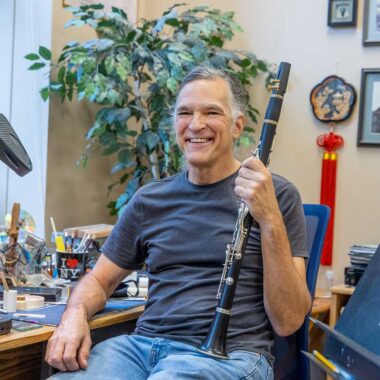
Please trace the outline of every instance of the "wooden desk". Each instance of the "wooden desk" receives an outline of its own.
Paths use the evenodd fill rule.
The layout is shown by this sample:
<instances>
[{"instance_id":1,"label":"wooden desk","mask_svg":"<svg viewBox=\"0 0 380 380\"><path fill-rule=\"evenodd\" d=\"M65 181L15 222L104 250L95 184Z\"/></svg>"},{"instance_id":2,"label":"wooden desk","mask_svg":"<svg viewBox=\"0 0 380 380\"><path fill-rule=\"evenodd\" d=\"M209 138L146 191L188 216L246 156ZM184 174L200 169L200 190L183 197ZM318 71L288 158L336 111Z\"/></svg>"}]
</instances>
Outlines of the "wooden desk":
<instances>
[{"instance_id":1,"label":"wooden desk","mask_svg":"<svg viewBox=\"0 0 380 380\"><path fill-rule=\"evenodd\" d=\"M353 293L356 288L351 286L340 284L334 286L330 288L332 295L331 301L330 318L330 327L334 329L336 322L340 315L341 309L347 302Z\"/></svg>"},{"instance_id":2,"label":"wooden desk","mask_svg":"<svg viewBox=\"0 0 380 380\"><path fill-rule=\"evenodd\" d=\"M18 379L26 380L31 379L35 380L40 378L41 368L44 352L44 344L54 332L55 327L49 326L44 326L40 328L24 332L20 332L13 330L8 334L0 336L0 379L5 380L14 380ZM123 311L95 317L90 321L90 326L91 330L102 328L134 320L138 318L144 310L144 305L135 308Z\"/></svg>"}]
</instances>

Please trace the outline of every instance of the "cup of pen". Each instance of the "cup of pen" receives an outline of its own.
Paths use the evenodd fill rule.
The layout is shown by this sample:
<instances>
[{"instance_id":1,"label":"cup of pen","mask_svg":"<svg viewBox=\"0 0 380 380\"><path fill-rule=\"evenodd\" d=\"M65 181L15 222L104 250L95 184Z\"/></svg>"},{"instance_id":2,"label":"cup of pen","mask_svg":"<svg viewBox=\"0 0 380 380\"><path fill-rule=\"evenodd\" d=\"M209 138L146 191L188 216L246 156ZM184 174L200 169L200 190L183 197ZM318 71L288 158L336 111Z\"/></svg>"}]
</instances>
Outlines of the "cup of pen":
<instances>
[{"instance_id":1,"label":"cup of pen","mask_svg":"<svg viewBox=\"0 0 380 380\"><path fill-rule=\"evenodd\" d=\"M85 265L87 253L85 252L66 252L56 250L57 263L58 275L60 278L72 281L76 281L77 280L84 275L85 271Z\"/></svg>"}]
</instances>

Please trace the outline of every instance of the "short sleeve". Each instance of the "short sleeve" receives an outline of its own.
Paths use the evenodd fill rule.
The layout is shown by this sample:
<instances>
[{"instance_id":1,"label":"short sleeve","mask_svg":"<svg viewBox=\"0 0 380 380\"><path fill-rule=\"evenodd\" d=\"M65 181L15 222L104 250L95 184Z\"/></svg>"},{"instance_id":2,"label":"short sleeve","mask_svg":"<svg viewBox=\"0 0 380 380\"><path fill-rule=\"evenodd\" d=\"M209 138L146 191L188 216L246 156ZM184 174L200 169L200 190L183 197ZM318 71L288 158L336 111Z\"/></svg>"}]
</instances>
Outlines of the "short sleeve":
<instances>
[{"instance_id":1,"label":"short sleeve","mask_svg":"<svg viewBox=\"0 0 380 380\"><path fill-rule=\"evenodd\" d=\"M306 231L305 220L302 201L299 193L296 187L291 182L285 182L276 192L280 210L283 216L284 223L286 228L289 242L291 247L292 255L295 257L303 257L308 258L308 254L306 236Z\"/></svg>"},{"instance_id":2,"label":"short sleeve","mask_svg":"<svg viewBox=\"0 0 380 380\"><path fill-rule=\"evenodd\" d=\"M146 256L142 242L141 235L141 228L143 216L141 205L139 203L139 193L137 193L127 205L124 211L118 220L110 235L107 239L102 248L102 253L115 264L124 269L134 270L139 269L143 266Z\"/></svg>"}]
</instances>

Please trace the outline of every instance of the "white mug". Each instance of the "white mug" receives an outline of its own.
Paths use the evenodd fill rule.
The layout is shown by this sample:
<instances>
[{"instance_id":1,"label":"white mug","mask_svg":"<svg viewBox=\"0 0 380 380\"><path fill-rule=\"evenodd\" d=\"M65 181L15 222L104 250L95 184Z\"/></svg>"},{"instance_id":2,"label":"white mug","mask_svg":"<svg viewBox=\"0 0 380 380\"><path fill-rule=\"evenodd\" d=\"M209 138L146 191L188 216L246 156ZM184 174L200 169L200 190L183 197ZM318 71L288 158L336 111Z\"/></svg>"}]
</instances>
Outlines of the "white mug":
<instances>
[{"instance_id":1,"label":"white mug","mask_svg":"<svg viewBox=\"0 0 380 380\"><path fill-rule=\"evenodd\" d=\"M3 308L8 311L7 312L11 313L16 312L17 308L17 290L10 290L8 291L4 290L3 293Z\"/></svg>"}]
</instances>

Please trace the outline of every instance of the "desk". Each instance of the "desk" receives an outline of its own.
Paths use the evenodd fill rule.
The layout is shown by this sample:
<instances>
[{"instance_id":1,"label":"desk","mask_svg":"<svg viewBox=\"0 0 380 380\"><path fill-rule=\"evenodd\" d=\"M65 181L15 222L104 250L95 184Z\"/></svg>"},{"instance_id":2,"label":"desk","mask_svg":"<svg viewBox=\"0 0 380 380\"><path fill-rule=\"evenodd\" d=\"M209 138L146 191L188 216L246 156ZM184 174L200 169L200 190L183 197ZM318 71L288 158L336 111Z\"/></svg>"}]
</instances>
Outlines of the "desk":
<instances>
[{"instance_id":1,"label":"desk","mask_svg":"<svg viewBox=\"0 0 380 380\"><path fill-rule=\"evenodd\" d=\"M330 318L330 327L333 329L340 315L341 309L347 302L353 293L356 288L351 286L340 284L334 286L330 288L332 295L331 301Z\"/></svg>"},{"instance_id":2,"label":"desk","mask_svg":"<svg viewBox=\"0 0 380 380\"><path fill-rule=\"evenodd\" d=\"M44 344L54 332L55 327L49 326L44 326L40 328L24 332L20 332L13 330L8 334L0 336L0 379L5 380L17 380L38 379L40 375L44 351ZM144 305L131 309L95 317L90 322L90 326L91 330L102 328L134 320L138 318L144 310Z\"/></svg>"}]
</instances>

